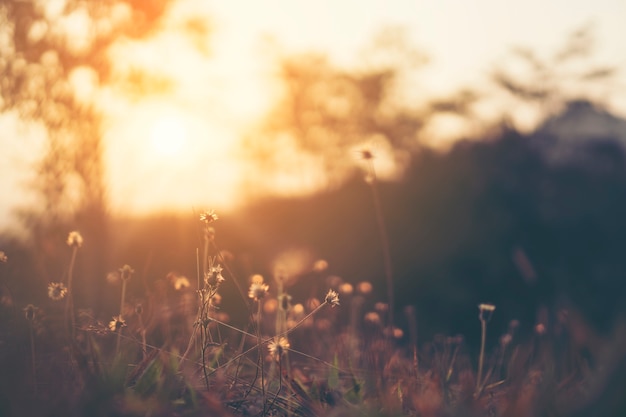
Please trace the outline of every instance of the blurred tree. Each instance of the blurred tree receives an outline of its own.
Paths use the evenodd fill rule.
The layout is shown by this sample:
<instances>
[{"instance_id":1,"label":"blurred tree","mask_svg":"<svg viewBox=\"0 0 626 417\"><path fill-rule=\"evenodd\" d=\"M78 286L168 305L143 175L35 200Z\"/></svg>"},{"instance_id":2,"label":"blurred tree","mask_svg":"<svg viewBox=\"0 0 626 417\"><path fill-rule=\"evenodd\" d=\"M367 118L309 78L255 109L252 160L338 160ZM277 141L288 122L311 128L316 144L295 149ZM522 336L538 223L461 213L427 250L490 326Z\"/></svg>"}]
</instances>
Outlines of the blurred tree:
<instances>
[{"instance_id":1,"label":"blurred tree","mask_svg":"<svg viewBox=\"0 0 626 417\"><path fill-rule=\"evenodd\" d=\"M491 78L497 88L503 91L513 98L516 114L525 109L534 114L535 122L545 119L561 111L566 103L583 97L590 98L595 97L606 102L612 77L616 72L616 67L597 63L592 60L595 50L594 29L592 25L587 25L573 32L566 40L563 45L546 58L539 56L536 52L524 47L516 47L511 50L511 59L505 60L492 71ZM504 113L505 118L515 121L515 112Z\"/></svg>"},{"instance_id":2,"label":"blurred tree","mask_svg":"<svg viewBox=\"0 0 626 417\"><path fill-rule=\"evenodd\" d=\"M113 82L107 48L120 37L139 38L147 36L157 28L157 23L164 14L170 1L117 0L102 2L88 2L73 0L55 2L10 0L0 3L0 74L0 111L16 111L22 120L44 126L47 135L43 155L36 166L32 187L40 198L41 205L24 209L21 215L31 232L34 252L38 254L40 278L48 281L59 279L66 263L66 258L63 243L70 229L79 229L87 241L83 256L83 273L99 278L104 277L107 266L107 203L100 118L98 107L90 93L99 86ZM98 287L92 287L93 296Z\"/></svg>"},{"instance_id":3,"label":"blurred tree","mask_svg":"<svg viewBox=\"0 0 626 417\"><path fill-rule=\"evenodd\" d=\"M278 179L285 177L300 179L295 188L305 188L312 177L322 177L321 183L336 186L354 173L360 149L368 148L401 172L409 160L409 154L419 148L419 134L433 114L442 112L466 114L475 97L465 91L445 99L415 99L415 72L427 62L424 55L408 42L403 30L391 28L383 31L366 49L357 67L349 68L333 63L323 55L312 53L278 57L278 77L282 87L282 96L255 132L248 137L245 143L245 156L251 160L251 170L262 170L265 178L273 176ZM267 184L260 184L256 176L250 175L250 189L267 188ZM284 189L284 182L279 182Z\"/></svg>"}]
</instances>

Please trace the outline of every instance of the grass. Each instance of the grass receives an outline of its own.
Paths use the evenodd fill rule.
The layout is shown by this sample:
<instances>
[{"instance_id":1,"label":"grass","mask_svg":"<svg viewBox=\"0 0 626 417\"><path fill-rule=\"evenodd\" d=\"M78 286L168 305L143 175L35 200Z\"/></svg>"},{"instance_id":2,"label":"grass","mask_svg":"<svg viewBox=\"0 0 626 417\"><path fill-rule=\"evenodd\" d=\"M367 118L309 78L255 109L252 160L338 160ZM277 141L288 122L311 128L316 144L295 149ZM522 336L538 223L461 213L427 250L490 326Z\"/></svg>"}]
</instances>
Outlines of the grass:
<instances>
[{"instance_id":1,"label":"grass","mask_svg":"<svg viewBox=\"0 0 626 417\"><path fill-rule=\"evenodd\" d=\"M374 298L371 284L333 281L333 287L303 300L292 299L284 272L278 271L271 281L257 274L246 280L236 276L216 245L213 223L218 219L213 212L202 213L200 226L205 234L203 251L198 251L198 275L194 289L187 277L171 277L166 299L147 295L143 304L135 304L126 297L126 283L133 279L131 266L125 265L116 272L121 288L121 305L117 317L95 317L86 308L75 309L72 291L73 267L82 245L68 241L69 274L64 304L57 295L38 307L2 304L2 365L5 371L0 402L0 415L135 416L426 416L551 416L624 415L626 409L620 395L610 393L623 387L624 355L626 351L626 326L617 326L610 337L598 337L575 311L563 312L555 323L538 323L532 336L521 337L514 321L494 346L486 338L487 324L496 307L481 303L476 327L481 333L480 353L476 356L461 336L438 336L419 345L414 307L405 308L407 329L389 326L390 306ZM220 306L236 302L246 306L247 323L232 323ZM235 284L241 301L220 299L221 286Z\"/></svg>"}]
</instances>

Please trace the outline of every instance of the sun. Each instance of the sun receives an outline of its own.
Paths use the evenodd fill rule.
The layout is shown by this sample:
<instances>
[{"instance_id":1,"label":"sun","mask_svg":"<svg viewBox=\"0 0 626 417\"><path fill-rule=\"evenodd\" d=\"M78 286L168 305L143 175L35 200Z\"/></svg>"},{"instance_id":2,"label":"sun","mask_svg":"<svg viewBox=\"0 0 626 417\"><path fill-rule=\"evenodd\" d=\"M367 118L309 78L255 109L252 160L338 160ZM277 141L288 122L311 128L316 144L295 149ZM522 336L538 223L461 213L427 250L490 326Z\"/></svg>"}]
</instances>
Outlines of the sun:
<instances>
[{"instance_id":1,"label":"sun","mask_svg":"<svg viewBox=\"0 0 626 417\"><path fill-rule=\"evenodd\" d=\"M188 139L188 130L185 122L179 117L172 115L167 115L156 120L150 129L149 137L150 145L155 152L163 156L176 156L180 155L184 148Z\"/></svg>"}]
</instances>

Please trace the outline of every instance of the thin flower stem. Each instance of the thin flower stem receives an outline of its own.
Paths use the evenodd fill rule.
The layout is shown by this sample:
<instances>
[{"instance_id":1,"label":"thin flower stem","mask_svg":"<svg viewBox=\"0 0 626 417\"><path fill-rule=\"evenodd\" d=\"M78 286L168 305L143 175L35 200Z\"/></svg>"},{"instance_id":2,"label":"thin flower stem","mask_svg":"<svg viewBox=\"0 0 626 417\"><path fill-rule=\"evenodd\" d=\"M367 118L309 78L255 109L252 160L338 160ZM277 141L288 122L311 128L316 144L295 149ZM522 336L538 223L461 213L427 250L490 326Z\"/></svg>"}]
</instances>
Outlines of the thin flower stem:
<instances>
[{"instance_id":1,"label":"thin flower stem","mask_svg":"<svg viewBox=\"0 0 626 417\"><path fill-rule=\"evenodd\" d=\"M121 298L120 311L119 315L120 321L123 319L124 305L125 301L126 289L127 280L122 277L122 287ZM121 337L122 331L123 326L120 326L117 330L118 332L116 346L116 354L119 354L120 350Z\"/></svg>"},{"instance_id":2,"label":"thin flower stem","mask_svg":"<svg viewBox=\"0 0 626 417\"><path fill-rule=\"evenodd\" d=\"M484 355L486 340L486 326L487 324L485 319L481 317L481 344L479 358L477 378L476 385L476 395L479 393L482 387L482 380L481 382L482 377L484 361Z\"/></svg>"},{"instance_id":3,"label":"thin flower stem","mask_svg":"<svg viewBox=\"0 0 626 417\"><path fill-rule=\"evenodd\" d=\"M251 309L251 305L247 301L247 299L242 288L237 279L237 276L233 272L229 266L227 261L223 256L221 251L215 242L215 239L211 239L210 242L213 248L217 255L217 259L223 264L224 268L227 272L231 278L231 280L235 285L242 300L248 312L249 317L252 318L253 314ZM245 337L242 332L242 337L238 347L237 352L242 353L245 341ZM239 370L239 362L236 369L235 375L237 375ZM256 326L256 321L250 320L253 326Z\"/></svg>"},{"instance_id":4,"label":"thin flower stem","mask_svg":"<svg viewBox=\"0 0 626 417\"><path fill-rule=\"evenodd\" d=\"M206 360L206 350L208 346L208 344L206 344L206 329L207 328L203 327L201 329L201 333L203 341L203 343L201 347L202 363L202 367L204 376L205 384L207 391L209 390L209 375L207 371Z\"/></svg>"},{"instance_id":5,"label":"thin flower stem","mask_svg":"<svg viewBox=\"0 0 626 417\"><path fill-rule=\"evenodd\" d=\"M71 339L71 344L75 339L75 318L74 314L73 293L73 272L77 253L78 249L78 246L74 246L72 252L71 258L68 270L68 283L67 288L68 292L67 297L65 314L65 318L66 326L69 320L69 327L68 333Z\"/></svg>"},{"instance_id":6,"label":"thin flower stem","mask_svg":"<svg viewBox=\"0 0 626 417\"><path fill-rule=\"evenodd\" d=\"M197 346L197 330L202 316L201 314L203 306L202 299L202 295L200 295L200 302L198 306L197 319L193 328L191 336L186 349L182 356L180 363L182 364L186 359L195 341ZM200 269L199 250L200 249L196 248L196 257L197 279L197 288L198 294L201 294L201 286Z\"/></svg>"},{"instance_id":7,"label":"thin flower stem","mask_svg":"<svg viewBox=\"0 0 626 417\"><path fill-rule=\"evenodd\" d=\"M31 353L31 363L33 379L33 387L34 393L36 396L38 390L37 385L37 381L36 360L34 331L32 321L29 325L30 331Z\"/></svg>"},{"instance_id":8,"label":"thin flower stem","mask_svg":"<svg viewBox=\"0 0 626 417\"><path fill-rule=\"evenodd\" d=\"M141 336L142 340L142 355L143 359L145 359L147 355L146 338L146 331L141 314L138 315L139 320Z\"/></svg>"},{"instance_id":9,"label":"thin flower stem","mask_svg":"<svg viewBox=\"0 0 626 417\"><path fill-rule=\"evenodd\" d=\"M265 345L273 340L282 336L286 336L297 328L301 325L309 318L317 312L324 306L329 303L325 301L321 304L311 312L292 327L289 329L279 334L274 337L269 337L261 341L261 344ZM248 349L235 356L225 363L216 367L216 368L212 370L210 374L212 374L216 372L220 369L228 365L246 355L258 347L255 345ZM216 322L225 325L238 331L245 335L256 337L256 336L241 330L228 325L215 319L212 318L210 319Z\"/></svg>"},{"instance_id":10,"label":"thin flower stem","mask_svg":"<svg viewBox=\"0 0 626 417\"><path fill-rule=\"evenodd\" d=\"M447 383L450 379L454 370L455 363L460 345L458 343L455 347L448 369L446 376L446 381Z\"/></svg>"},{"instance_id":11,"label":"thin flower stem","mask_svg":"<svg viewBox=\"0 0 626 417\"><path fill-rule=\"evenodd\" d=\"M368 159L368 163L372 180L370 185L371 187L374 206L378 229L380 236L382 249L388 300L389 304L389 311L388 318L390 327L393 326L394 320L394 303L393 280L393 274L389 241L379 196L377 184L377 179L374 164L372 159Z\"/></svg>"},{"instance_id":12,"label":"thin flower stem","mask_svg":"<svg viewBox=\"0 0 626 417\"><path fill-rule=\"evenodd\" d=\"M200 326L201 344L201 354L202 366L206 388L208 392L209 389L209 382L206 363L206 350L208 346L207 343L207 331L208 323L205 323L206 314L205 311L205 295L204 291L200 291L201 303L200 318L200 322L198 325Z\"/></svg>"},{"instance_id":13,"label":"thin flower stem","mask_svg":"<svg viewBox=\"0 0 626 417\"><path fill-rule=\"evenodd\" d=\"M269 413L273 407L276 401L276 400L282 389L282 361L280 357L279 357L278 361L279 371L279 386L267 410Z\"/></svg>"},{"instance_id":14,"label":"thin flower stem","mask_svg":"<svg viewBox=\"0 0 626 417\"><path fill-rule=\"evenodd\" d=\"M250 315L253 310L251 310L251 306L248 302L244 291L236 278L236 276L230 268L223 256L222 253L216 244L215 240L211 240L211 244L216 252L217 256L220 261L224 265L224 269L227 271L235 285L241 298L249 311Z\"/></svg>"},{"instance_id":15,"label":"thin flower stem","mask_svg":"<svg viewBox=\"0 0 626 417\"><path fill-rule=\"evenodd\" d=\"M257 313L257 332L258 360L260 364L261 380L261 386L263 405L263 416L267 415L266 414L266 394L265 390L264 367L264 361L262 344L261 333L261 301L257 299L257 306L258 304Z\"/></svg>"}]
</instances>

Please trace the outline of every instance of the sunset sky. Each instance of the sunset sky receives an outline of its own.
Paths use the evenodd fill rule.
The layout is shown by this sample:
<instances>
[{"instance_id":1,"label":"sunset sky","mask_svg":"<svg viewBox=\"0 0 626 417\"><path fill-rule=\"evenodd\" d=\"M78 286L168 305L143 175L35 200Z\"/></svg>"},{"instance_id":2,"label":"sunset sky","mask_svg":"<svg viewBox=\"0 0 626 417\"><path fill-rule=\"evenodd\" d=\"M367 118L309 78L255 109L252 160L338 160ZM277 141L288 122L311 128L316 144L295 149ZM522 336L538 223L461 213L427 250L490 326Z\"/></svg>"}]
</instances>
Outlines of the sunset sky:
<instances>
[{"instance_id":1,"label":"sunset sky","mask_svg":"<svg viewBox=\"0 0 626 417\"><path fill-rule=\"evenodd\" d=\"M242 175L251 175L237 163L239 140L277 99L278 89L274 77L275 53L322 52L341 65L357 67L363 58L362 52L375 35L386 27L402 27L413 45L429 57L428 65L420 72L419 85L406 87L417 97L449 93L461 87L485 85L490 70L507 57L511 46L525 46L546 57L562 45L568 34L586 25L592 25L597 41L594 61L622 68L613 90L601 92L613 112L626 116L626 25L626 3L622 0L503 0L436 0L427 1L393 0L294 1L290 0L229 1L178 0L163 27L151 38L141 42L120 40L109 51L117 72L135 64L175 80L175 88L166 95L152 95L132 101L114 88L94 88L89 71L73 73L74 85L85 100L94 100L104 115L106 154L109 193L113 212L145 213L158 209L175 209L190 212L195 208L237 206L245 197L236 190ZM14 114L0 115L0 190L0 228L12 224L11 209L25 200L24 184L29 178L29 165L39 154L42 133L35 128L19 125ZM208 19L211 29L206 39L191 39L180 31L181 22L190 15ZM315 189L313 180L306 184L296 181L283 184L284 190ZM204 54L197 46L199 42L208 46Z\"/></svg>"}]
</instances>

